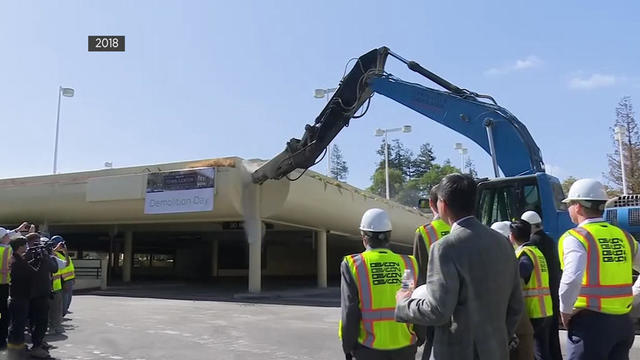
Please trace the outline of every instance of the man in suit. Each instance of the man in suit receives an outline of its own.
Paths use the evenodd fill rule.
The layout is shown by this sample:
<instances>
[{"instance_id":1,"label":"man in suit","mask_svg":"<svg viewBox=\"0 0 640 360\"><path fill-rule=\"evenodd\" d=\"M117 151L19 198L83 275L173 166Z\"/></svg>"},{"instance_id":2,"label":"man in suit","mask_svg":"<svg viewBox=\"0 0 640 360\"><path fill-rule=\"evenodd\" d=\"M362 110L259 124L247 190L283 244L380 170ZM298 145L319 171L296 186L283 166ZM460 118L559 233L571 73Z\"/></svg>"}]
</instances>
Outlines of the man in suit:
<instances>
[{"instance_id":1,"label":"man in suit","mask_svg":"<svg viewBox=\"0 0 640 360\"><path fill-rule=\"evenodd\" d=\"M503 236L480 223L474 216L477 185L470 175L449 174L440 182L438 192L438 209L441 217L451 225L451 233L433 244L427 271L426 283L429 294L423 299L410 299L412 290L399 290L396 296L397 303L395 313L396 320L406 322L435 327L432 358L440 360L444 359L461 360L471 359L504 360L509 358L508 342L514 332L523 310L523 299L518 270L513 248Z\"/></svg>"}]
</instances>

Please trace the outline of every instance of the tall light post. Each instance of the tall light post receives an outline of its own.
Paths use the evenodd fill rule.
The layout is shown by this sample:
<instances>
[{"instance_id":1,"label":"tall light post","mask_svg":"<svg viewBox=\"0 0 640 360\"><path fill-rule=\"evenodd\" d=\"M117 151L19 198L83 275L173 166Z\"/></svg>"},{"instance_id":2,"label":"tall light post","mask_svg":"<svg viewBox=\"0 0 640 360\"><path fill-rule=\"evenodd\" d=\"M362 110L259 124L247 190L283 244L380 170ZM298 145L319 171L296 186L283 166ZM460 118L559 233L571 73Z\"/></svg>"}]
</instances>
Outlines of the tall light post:
<instances>
[{"instance_id":1,"label":"tall light post","mask_svg":"<svg viewBox=\"0 0 640 360\"><path fill-rule=\"evenodd\" d=\"M464 147L463 147L462 143L455 143L454 148L456 150L457 150L461 157L461 168L460 168L463 174L465 171L465 155L467 155L468 151L468 149Z\"/></svg>"},{"instance_id":2,"label":"tall light post","mask_svg":"<svg viewBox=\"0 0 640 360\"><path fill-rule=\"evenodd\" d=\"M55 141L54 153L53 170L53 174L57 174L57 158L58 148L59 128L60 114L61 100L61 96L70 97L74 97L74 89L70 88L64 88L60 86L59 91L57 114L56 128Z\"/></svg>"},{"instance_id":3,"label":"tall light post","mask_svg":"<svg viewBox=\"0 0 640 360\"><path fill-rule=\"evenodd\" d=\"M410 133L412 129L411 130L411 125L406 125L400 128L384 129L376 129L375 136L384 136L385 172L386 199L390 199L389 190L389 176L388 155L388 140L387 133L392 132L401 131L404 133Z\"/></svg>"},{"instance_id":4,"label":"tall light post","mask_svg":"<svg viewBox=\"0 0 640 360\"><path fill-rule=\"evenodd\" d=\"M338 88L330 88L326 89L315 89L314 93L314 97L318 99L321 99L326 97L327 101L327 103L329 102L331 97L330 95L335 92ZM330 142L327 146L327 150L326 154L327 160L327 176L330 177L331 175L331 144Z\"/></svg>"},{"instance_id":5,"label":"tall light post","mask_svg":"<svg viewBox=\"0 0 640 360\"><path fill-rule=\"evenodd\" d=\"M626 134L626 130L624 126L619 125L615 127L614 132L619 145L620 161L622 181L623 195L627 195L627 185L626 178L624 161L623 142L623 138Z\"/></svg>"}]
</instances>

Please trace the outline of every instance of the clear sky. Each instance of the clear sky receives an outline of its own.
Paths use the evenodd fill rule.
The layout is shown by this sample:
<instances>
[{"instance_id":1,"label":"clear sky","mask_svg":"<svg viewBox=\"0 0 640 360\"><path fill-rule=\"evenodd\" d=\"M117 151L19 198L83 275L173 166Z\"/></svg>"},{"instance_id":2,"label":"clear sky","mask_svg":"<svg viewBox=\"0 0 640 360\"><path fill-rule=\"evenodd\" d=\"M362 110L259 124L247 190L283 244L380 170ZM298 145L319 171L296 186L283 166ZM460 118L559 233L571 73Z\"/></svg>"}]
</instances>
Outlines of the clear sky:
<instances>
[{"instance_id":1,"label":"clear sky","mask_svg":"<svg viewBox=\"0 0 640 360\"><path fill-rule=\"evenodd\" d=\"M347 60L384 45L434 71L455 84L482 93L491 94L526 125L538 143L549 171L562 179L568 176L599 178L607 169L606 154L614 150L608 129L614 120L614 108L622 96L630 95L640 109L640 15L640 5L633 1L592 2L578 1L329 1L44 1L8 0L0 2L0 122L3 132L0 178L48 174L52 170L58 85L75 88L75 97L62 99L58 168L61 173L103 168L105 160L118 167L228 156L267 159L281 151L289 138L301 136L307 123L312 123L326 102L313 98L313 89L335 87L341 77ZM366 188L375 167L380 139L373 136L374 130L412 124L414 132L397 136L415 152L423 141L432 143L438 162L450 158L456 166L460 160L453 143L465 143L480 175L491 176L490 157L464 137L382 96L375 96L367 116L354 121L336 137L350 170L348 182ZM125 53L88 53L87 35L126 35ZM423 81L416 74L392 63L389 71L409 81ZM322 162L313 169L324 174L327 165Z\"/></svg>"}]
</instances>

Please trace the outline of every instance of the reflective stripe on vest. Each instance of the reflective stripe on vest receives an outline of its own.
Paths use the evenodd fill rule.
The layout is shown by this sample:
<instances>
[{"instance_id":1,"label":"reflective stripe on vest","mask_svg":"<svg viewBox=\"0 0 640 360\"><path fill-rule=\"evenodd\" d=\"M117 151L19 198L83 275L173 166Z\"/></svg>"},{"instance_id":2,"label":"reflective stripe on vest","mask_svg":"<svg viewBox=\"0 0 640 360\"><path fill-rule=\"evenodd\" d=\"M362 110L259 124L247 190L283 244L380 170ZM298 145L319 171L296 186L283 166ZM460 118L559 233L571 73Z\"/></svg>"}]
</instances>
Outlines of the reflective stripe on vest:
<instances>
[{"instance_id":1,"label":"reflective stripe on vest","mask_svg":"<svg viewBox=\"0 0 640 360\"><path fill-rule=\"evenodd\" d=\"M69 281L75 278L75 269L71 258L69 258L69 265L62 269L61 270L61 277L63 281ZM58 258L64 261L66 258L64 255L57 252L56 254Z\"/></svg>"},{"instance_id":2,"label":"reflective stripe on vest","mask_svg":"<svg viewBox=\"0 0 640 360\"><path fill-rule=\"evenodd\" d=\"M413 282L417 282L417 264L414 258L409 256L396 254L386 249L372 249L360 254L356 254L345 257L358 287L361 314L360 331L358 339L359 343L373 349L388 350L402 348L415 343L417 339L411 324L398 323L394 320L395 302L395 293L400 289L402 276L405 269L411 269L414 277Z\"/></svg>"},{"instance_id":3,"label":"reflective stripe on vest","mask_svg":"<svg viewBox=\"0 0 640 360\"><path fill-rule=\"evenodd\" d=\"M584 308L608 314L625 314L630 311L633 297L632 292L632 264L634 255L637 251L638 246L633 237L621 229L604 222L593 222L567 231L559 240L559 251L561 266L564 267L564 256L563 242L567 236L572 236L580 241L587 253L587 262L582 281L582 288L574 306L577 310Z\"/></svg>"},{"instance_id":4,"label":"reflective stripe on vest","mask_svg":"<svg viewBox=\"0 0 640 360\"><path fill-rule=\"evenodd\" d=\"M534 267L529 280L523 287L523 293L525 300L525 307L529 318L533 319L551 316L553 312L549 283L548 268L544 255L534 246L524 246L516 251L516 257L520 258L524 252L528 255L532 262Z\"/></svg>"},{"instance_id":5,"label":"reflective stripe on vest","mask_svg":"<svg viewBox=\"0 0 640 360\"><path fill-rule=\"evenodd\" d=\"M417 230L421 235L425 243L427 251L428 252L435 241L446 235L450 232L450 227L444 220L440 219L434 219L430 224L426 225L420 226Z\"/></svg>"},{"instance_id":6,"label":"reflective stripe on vest","mask_svg":"<svg viewBox=\"0 0 640 360\"><path fill-rule=\"evenodd\" d=\"M53 281L52 283L53 291L60 291L62 288L61 276L59 271L53 274Z\"/></svg>"},{"instance_id":7,"label":"reflective stripe on vest","mask_svg":"<svg viewBox=\"0 0 640 360\"><path fill-rule=\"evenodd\" d=\"M10 271L9 262L12 255L12 250L10 246L6 245L0 245L0 285L5 285L10 283Z\"/></svg>"}]
</instances>

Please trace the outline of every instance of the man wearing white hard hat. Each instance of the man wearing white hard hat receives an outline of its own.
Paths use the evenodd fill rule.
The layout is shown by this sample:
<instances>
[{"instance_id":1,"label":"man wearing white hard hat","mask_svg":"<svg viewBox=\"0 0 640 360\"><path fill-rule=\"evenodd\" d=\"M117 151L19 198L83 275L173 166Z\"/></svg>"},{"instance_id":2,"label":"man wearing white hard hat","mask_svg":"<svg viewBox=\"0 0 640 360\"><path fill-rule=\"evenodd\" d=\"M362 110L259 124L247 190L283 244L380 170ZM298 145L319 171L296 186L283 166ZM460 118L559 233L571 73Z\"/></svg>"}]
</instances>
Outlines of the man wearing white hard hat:
<instances>
[{"instance_id":1,"label":"man wearing white hard hat","mask_svg":"<svg viewBox=\"0 0 640 360\"><path fill-rule=\"evenodd\" d=\"M560 262L563 269L559 290L560 308L562 321L568 332L567 350L569 359L606 359L613 360L629 358L629 352L634 340L634 328L629 314L632 304L632 268L640 269L640 258L638 254L638 244L629 233L604 221L602 214L608 197L601 182L593 179L580 179L572 185L565 200L571 220L578 226L567 231L560 238L558 244Z\"/></svg>"},{"instance_id":2,"label":"man wearing white hard hat","mask_svg":"<svg viewBox=\"0 0 640 360\"><path fill-rule=\"evenodd\" d=\"M553 319L549 331L550 336L549 343L549 348L552 360L562 360L562 356L559 338L558 328L559 322L559 303L558 292L561 274L557 245L555 241L544 232L542 221L541 217L534 211L526 211L521 215L521 219L527 222L531 225L531 235L529 243L539 249L545 258L548 269L549 286L551 295L553 312Z\"/></svg>"},{"instance_id":3,"label":"man wearing white hard hat","mask_svg":"<svg viewBox=\"0 0 640 360\"><path fill-rule=\"evenodd\" d=\"M416 352L417 338L412 325L394 321L395 294L401 287L401 281L405 270L410 270L415 285L418 270L416 260L412 256L396 254L389 249L391 230L391 221L385 210L374 208L366 211L361 220L360 231L365 252L345 256L341 266L341 305L342 313L339 329L343 350L347 358L366 359L383 359L414 360Z\"/></svg>"}]
</instances>

